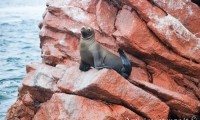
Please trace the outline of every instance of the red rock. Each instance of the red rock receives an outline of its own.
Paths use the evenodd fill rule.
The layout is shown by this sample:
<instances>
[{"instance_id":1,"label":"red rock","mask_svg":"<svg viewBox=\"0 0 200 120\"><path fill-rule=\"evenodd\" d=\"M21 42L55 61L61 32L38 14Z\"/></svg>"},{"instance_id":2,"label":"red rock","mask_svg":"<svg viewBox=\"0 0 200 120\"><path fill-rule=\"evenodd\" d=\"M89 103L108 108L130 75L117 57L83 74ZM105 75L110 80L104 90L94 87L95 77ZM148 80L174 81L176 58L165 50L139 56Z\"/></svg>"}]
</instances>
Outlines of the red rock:
<instances>
[{"instance_id":1,"label":"red rock","mask_svg":"<svg viewBox=\"0 0 200 120\"><path fill-rule=\"evenodd\" d=\"M149 82L151 81L151 79L148 73L148 72L141 68L136 67L132 67L132 71L134 72L131 72L131 76L130 74L129 79L134 79L141 80Z\"/></svg>"},{"instance_id":2,"label":"red rock","mask_svg":"<svg viewBox=\"0 0 200 120\"><path fill-rule=\"evenodd\" d=\"M61 63L62 63L64 59L62 59L66 56L62 53L60 52L62 51L57 50L59 49L54 46L55 45L50 44L48 45L46 44L42 46L42 55L41 55L43 63L55 66L56 64Z\"/></svg>"},{"instance_id":3,"label":"red rock","mask_svg":"<svg viewBox=\"0 0 200 120\"><path fill-rule=\"evenodd\" d=\"M43 26L41 29L39 34L40 36L41 45L52 42L53 43L54 43L58 40L65 38L66 34L67 33L56 31L47 27L47 26ZM51 39L51 41L48 40ZM44 24L46 25L46 23Z\"/></svg>"},{"instance_id":4,"label":"red rock","mask_svg":"<svg viewBox=\"0 0 200 120\"><path fill-rule=\"evenodd\" d=\"M114 34L116 37L118 44L129 53L147 62L148 62L148 59L154 60L171 68L183 74L185 74L189 76L192 76L196 78L200 78L199 71L200 73L200 65L190 61L176 54L161 43L152 33L147 27L145 23L141 21L141 20L134 11L132 12L131 12L125 8L124 8L118 13L117 18L115 26L116 25L117 30ZM126 22L122 22L120 21L125 21L126 18ZM133 27L128 27L131 25Z\"/></svg>"},{"instance_id":5,"label":"red rock","mask_svg":"<svg viewBox=\"0 0 200 120\"><path fill-rule=\"evenodd\" d=\"M68 0L66 1L62 0L56 1L58 0L48 0L47 5L50 6L54 6L58 7L63 6L73 6L81 8L86 11L93 13L97 12L96 11L96 7L95 7L97 3L97 0Z\"/></svg>"},{"instance_id":6,"label":"red rock","mask_svg":"<svg viewBox=\"0 0 200 120\"><path fill-rule=\"evenodd\" d=\"M196 84L192 81L190 81L192 80L187 77L189 76L185 76L181 74L178 74L171 76L175 81L176 83L183 87L187 86L188 90L189 88L188 92L189 90L192 91L193 94L196 95L197 98L200 99L200 87L196 86ZM195 97L190 96L193 98Z\"/></svg>"},{"instance_id":7,"label":"red rock","mask_svg":"<svg viewBox=\"0 0 200 120\"><path fill-rule=\"evenodd\" d=\"M28 91L27 94L26 94L22 97L22 101L24 105L29 106L34 104L34 102L32 98L32 96Z\"/></svg>"},{"instance_id":8,"label":"red rock","mask_svg":"<svg viewBox=\"0 0 200 120\"><path fill-rule=\"evenodd\" d=\"M95 34L95 39L102 45L106 47L106 49L108 49L112 52L114 52L118 54L117 49L118 51L119 46L117 45L116 41L113 36L103 35L100 33L96 31Z\"/></svg>"},{"instance_id":9,"label":"red rock","mask_svg":"<svg viewBox=\"0 0 200 120\"><path fill-rule=\"evenodd\" d=\"M67 19L65 15L61 15L58 17L55 16L48 12L44 19L44 26L45 26L55 31L55 30L58 31L65 33L66 32L70 32L74 34L80 34L80 29L82 26L82 24L76 22L68 18Z\"/></svg>"},{"instance_id":10,"label":"red rock","mask_svg":"<svg viewBox=\"0 0 200 120\"><path fill-rule=\"evenodd\" d=\"M195 100L187 96L174 92L158 86L152 84L144 81L135 80L131 80L131 82L140 86L144 89L145 89L155 94L160 98L166 101L166 102L170 107L173 110L178 110L181 114L176 113L181 119L183 116L189 118L193 116L193 115L198 113L200 110L198 107L198 106L200 103L198 100Z\"/></svg>"},{"instance_id":11,"label":"red rock","mask_svg":"<svg viewBox=\"0 0 200 120\"><path fill-rule=\"evenodd\" d=\"M184 86L188 86L191 84L187 84L181 85L182 84L184 80L185 79L177 79L173 76L176 76L176 73L171 73L173 74L167 73L164 71L159 70L151 66L148 66L148 71L151 71L151 75L152 75L153 82L152 82L153 84L166 89L186 95L194 99L198 100L194 93L195 92L193 92L189 89L187 89L189 88ZM180 82L181 84L179 84Z\"/></svg>"},{"instance_id":12,"label":"red rock","mask_svg":"<svg viewBox=\"0 0 200 120\"><path fill-rule=\"evenodd\" d=\"M198 84L198 79L185 75L181 74L177 72L172 69L171 69L167 66L165 66L157 62L148 60L150 61L147 62L152 65L150 67L148 64L147 68L153 79L153 84L155 84L156 85L172 91L177 92L181 94L186 95L194 99L199 99L199 94L197 86L193 84Z\"/></svg>"},{"instance_id":13,"label":"red rock","mask_svg":"<svg viewBox=\"0 0 200 120\"><path fill-rule=\"evenodd\" d=\"M58 19L56 18L58 22L63 22L69 25L70 25L72 30L74 29L74 26L73 27L71 23L71 25L62 20L63 19L69 19L73 22L76 24L74 25L78 24L90 25L92 27L96 29L98 29L98 25L96 20L96 16L93 14L87 12L78 7L68 6L59 6L61 7L54 6L50 6L49 5L48 10L50 13L51 14L56 16L61 19ZM61 30L63 26L59 26L61 25L57 23L58 26L56 27L61 27ZM46 19L46 16L49 14L47 13L44 19ZM66 27L66 29L70 29L68 28ZM46 21L48 20L44 20Z\"/></svg>"},{"instance_id":14,"label":"red rock","mask_svg":"<svg viewBox=\"0 0 200 120\"><path fill-rule=\"evenodd\" d=\"M80 64L77 62L66 59L65 62L65 64L57 64L56 67L57 68L64 70L64 71L73 66L78 66Z\"/></svg>"},{"instance_id":15,"label":"red rock","mask_svg":"<svg viewBox=\"0 0 200 120\"><path fill-rule=\"evenodd\" d=\"M162 18L157 20L158 21L152 21L148 23L148 25L160 39L163 42L171 48L177 53L181 56L183 56L199 63L200 62L200 58L199 56L200 52L200 48L199 44L200 38L198 38L184 27L178 20L173 17L169 15L167 16Z\"/></svg>"},{"instance_id":16,"label":"red rock","mask_svg":"<svg viewBox=\"0 0 200 120\"><path fill-rule=\"evenodd\" d=\"M99 0L98 4L97 5L97 9L96 13L98 24L101 30L107 34L109 35L113 35L112 34L115 30L114 24L115 22L117 11L117 9L112 5L110 5L106 2L108 1Z\"/></svg>"},{"instance_id":17,"label":"red rock","mask_svg":"<svg viewBox=\"0 0 200 120\"><path fill-rule=\"evenodd\" d=\"M130 6L132 6L139 14L143 19L147 22L151 20L163 17L166 15L163 11L156 6L154 6L147 0L138 0L140 1L136 0L121 0L121 2L122 2L129 5Z\"/></svg>"},{"instance_id":18,"label":"red rock","mask_svg":"<svg viewBox=\"0 0 200 120\"><path fill-rule=\"evenodd\" d=\"M27 93L27 90L33 97L34 98L41 102L43 102L47 100L51 97L53 93L61 91L57 88L56 84L59 79L61 79L65 71L59 68L54 67L43 64L37 64L35 63L27 66L34 68L39 65L41 66L34 71L29 72L24 79L22 83L23 85L22 89L21 89L19 97L20 96L25 96L23 95Z\"/></svg>"},{"instance_id":19,"label":"red rock","mask_svg":"<svg viewBox=\"0 0 200 120\"><path fill-rule=\"evenodd\" d=\"M140 51L146 54L148 54L154 50L159 47L161 47L156 44L159 44L157 39L156 38L147 27L146 25L138 16L134 11L132 12L128 10L125 8L124 8L118 13L115 25L117 29L117 31L113 34L116 36L126 38L122 40L121 41L119 37L117 40L121 46L123 43L124 47L127 43L130 47L126 46L126 48L130 50L129 48L134 49L132 50L137 49L134 51ZM145 43L147 44L144 44Z\"/></svg>"},{"instance_id":20,"label":"red rock","mask_svg":"<svg viewBox=\"0 0 200 120\"><path fill-rule=\"evenodd\" d=\"M67 35L63 38L61 39L59 39L57 44L55 44L55 47L59 49L59 51L61 51L64 55L66 57L62 58L65 59L67 58L74 61L78 61L76 62L80 61L79 45L79 40L75 37L69 34L65 34Z\"/></svg>"},{"instance_id":21,"label":"red rock","mask_svg":"<svg viewBox=\"0 0 200 120\"><path fill-rule=\"evenodd\" d=\"M20 120L31 120L32 118L28 116L27 116L20 118Z\"/></svg>"},{"instance_id":22,"label":"red rock","mask_svg":"<svg viewBox=\"0 0 200 120\"><path fill-rule=\"evenodd\" d=\"M198 37L200 37L200 27L197 26L200 26L200 20L199 18L200 14L200 10L199 6L196 5L191 2L192 1L186 0L182 0L178 1L168 0L160 1L162 0L153 0L156 4L168 13L179 20L188 30Z\"/></svg>"},{"instance_id":23,"label":"red rock","mask_svg":"<svg viewBox=\"0 0 200 120\"><path fill-rule=\"evenodd\" d=\"M59 119L78 120L84 120L82 119L89 120L93 120L97 119L101 120L120 119L142 119L142 117L127 109L122 106L116 105L106 105L106 104L99 101L92 100L82 97L73 95L69 95L62 93L55 93L50 100L45 103L44 102L41 106L41 108L34 117L33 120L52 120ZM54 114L51 113L54 112Z\"/></svg>"},{"instance_id":24,"label":"red rock","mask_svg":"<svg viewBox=\"0 0 200 120\"><path fill-rule=\"evenodd\" d=\"M68 6L69 7L65 7L61 8L64 13L64 15L65 15L71 19L77 22L84 23L84 24L92 26L94 28L98 28L98 25L96 20L96 16L87 12L84 11L80 8L76 7L72 7Z\"/></svg>"},{"instance_id":25,"label":"red rock","mask_svg":"<svg viewBox=\"0 0 200 120\"><path fill-rule=\"evenodd\" d=\"M134 110L138 112L144 116L148 118L166 118L168 117L169 109L167 105L158 99L154 96L131 84L125 79L113 70L109 70L105 69L98 71L95 69L90 70L87 72L82 72L78 70L78 67L72 67L68 69L67 69L62 79L58 81L57 86L58 84L58 88L65 92L72 94L75 94L83 96L90 98L104 100L110 102L119 104L122 103Z\"/></svg>"},{"instance_id":26,"label":"red rock","mask_svg":"<svg viewBox=\"0 0 200 120\"><path fill-rule=\"evenodd\" d=\"M26 71L27 73L35 71L35 70L40 68L41 66L41 65L35 62L31 62L31 63L26 65Z\"/></svg>"},{"instance_id":27,"label":"red rock","mask_svg":"<svg viewBox=\"0 0 200 120\"><path fill-rule=\"evenodd\" d=\"M25 106L21 100L17 100L14 105L13 105L9 108L6 116L6 120L20 120L20 118L28 118L25 120L31 120L31 117L32 119L34 115L34 111L30 109L31 108Z\"/></svg>"}]
</instances>

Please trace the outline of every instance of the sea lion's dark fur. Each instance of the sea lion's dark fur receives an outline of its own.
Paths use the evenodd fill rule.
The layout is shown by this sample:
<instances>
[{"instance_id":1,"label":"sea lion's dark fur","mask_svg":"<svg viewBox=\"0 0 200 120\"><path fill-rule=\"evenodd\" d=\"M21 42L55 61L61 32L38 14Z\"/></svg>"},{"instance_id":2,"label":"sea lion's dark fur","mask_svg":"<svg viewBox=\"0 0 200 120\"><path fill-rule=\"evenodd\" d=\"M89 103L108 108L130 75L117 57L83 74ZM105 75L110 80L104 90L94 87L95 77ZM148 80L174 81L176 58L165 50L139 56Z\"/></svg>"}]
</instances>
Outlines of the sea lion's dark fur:
<instances>
[{"instance_id":1,"label":"sea lion's dark fur","mask_svg":"<svg viewBox=\"0 0 200 120\"><path fill-rule=\"evenodd\" d=\"M118 51L120 55L120 57L114 54L107 50L98 43L95 39L95 34L93 28L84 26L84 27L81 28L80 48L81 61L79 69L82 71L86 71L90 69L91 65L92 66L97 69L107 68L109 69L113 69L123 76L123 77L127 79L129 76L132 70L132 67L130 62L124 53L121 49L118 49Z\"/></svg>"}]
</instances>

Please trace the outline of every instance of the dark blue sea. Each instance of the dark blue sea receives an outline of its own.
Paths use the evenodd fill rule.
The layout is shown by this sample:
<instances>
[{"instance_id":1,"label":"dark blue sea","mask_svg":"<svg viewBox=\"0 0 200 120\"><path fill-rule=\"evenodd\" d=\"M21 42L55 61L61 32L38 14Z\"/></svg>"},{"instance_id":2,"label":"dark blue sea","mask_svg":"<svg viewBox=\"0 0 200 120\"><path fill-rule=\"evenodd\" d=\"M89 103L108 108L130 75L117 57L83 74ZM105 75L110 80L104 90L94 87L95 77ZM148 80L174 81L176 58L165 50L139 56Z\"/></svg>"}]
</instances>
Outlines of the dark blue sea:
<instances>
[{"instance_id":1,"label":"dark blue sea","mask_svg":"<svg viewBox=\"0 0 200 120\"><path fill-rule=\"evenodd\" d=\"M38 24L42 19L42 15L46 7L46 0L0 0L0 120L5 119L6 113L8 108L16 101L18 92L18 88L22 83L22 81L26 74L26 70L25 68L26 64L33 62L31 61L37 62L41 62L41 58L40 55L41 51L39 46L40 42L39 37L39 31Z\"/></svg>"}]
</instances>

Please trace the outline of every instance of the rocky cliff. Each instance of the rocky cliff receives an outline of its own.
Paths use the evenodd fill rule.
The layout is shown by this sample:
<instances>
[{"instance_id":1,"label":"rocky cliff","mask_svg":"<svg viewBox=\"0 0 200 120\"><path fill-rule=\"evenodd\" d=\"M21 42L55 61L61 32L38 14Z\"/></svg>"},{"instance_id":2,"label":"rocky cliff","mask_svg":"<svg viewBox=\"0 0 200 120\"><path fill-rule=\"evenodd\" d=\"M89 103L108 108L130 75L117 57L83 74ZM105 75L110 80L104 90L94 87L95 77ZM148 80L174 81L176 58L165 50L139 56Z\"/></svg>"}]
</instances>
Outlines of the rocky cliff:
<instances>
[{"instance_id":1,"label":"rocky cliff","mask_svg":"<svg viewBox=\"0 0 200 120\"><path fill-rule=\"evenodd\" d=\"M43 14L43 20L39 25L41 30L39 34L41 42L40 46L41 48L42 63L31 63L26 66L27 74L19 88L18 98L14 105L8 110L6 119L9 120L102 120L128 120L149 118L154 119L181 118L189 118L198 119L200 112L200 16L200 8L194 3L189 0L93 0L48 0L46 10ZM132 65L132 72L128 80L125 79L113 70L104 69L98 70L93 68L86 72L80 72L79 67L80 57L79 50L80 28L85 25L93 27L95 31L96 40L106 48L116 54L119 47L123 49L130 60Z\"/></svg>"}]
</instances>

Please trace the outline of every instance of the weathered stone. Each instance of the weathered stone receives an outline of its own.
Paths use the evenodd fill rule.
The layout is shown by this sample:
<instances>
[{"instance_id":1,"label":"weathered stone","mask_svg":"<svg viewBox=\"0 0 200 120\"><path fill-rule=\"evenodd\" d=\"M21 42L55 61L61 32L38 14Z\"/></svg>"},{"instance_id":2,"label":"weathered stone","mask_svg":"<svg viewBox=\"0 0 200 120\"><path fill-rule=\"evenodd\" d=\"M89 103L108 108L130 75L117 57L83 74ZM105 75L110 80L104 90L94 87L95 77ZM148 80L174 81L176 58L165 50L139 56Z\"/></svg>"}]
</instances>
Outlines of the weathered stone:
<instances>
[{"instance_id":1,"label":"weathered stone","mask_svg":"<svg viewBox=\"0 0 200 120\"><path fill-rule=\"evenodd\" d=\"M166 15L165 12L164 12L156 6L154 6L147 0L138 0L140 1L136 0L121 0L121 2L124 2L122 3L127 4L132 7L138 12L142 19L143 19L147 22L151 20L164 17Z\"/></svg>"},{"instance_id":2,"label":"weathered stone","mask_svg":"<svg viewBox=\"0 0 200 120\"><path fill-rule=\"evenodd\" d=\"M115 22L117 11L117 10L113 5L109 5L106 1L102 0L99 0L98 4L97 5L97 9L96 13L97 19L100 29L104 32L109 35L113 35L112 34L115 30L114 24Z\"/></svg>"},{"instance_id":3,"label":"weathered stone","mask_svg":"<svg viewBox=\"0 0 200 120\"><path fill-rule=\"evenodd\" d=\"M60 1L54 0L48 0L47 5L48 6L54 6L58 7L63 6L73 6L81 8L84 10L88 12L94 13L96 12L96 8L97 0L58 0Z\"/></svg>"},{"instance_id":4,"label":"weathered stone","mask_svg":"<svg viewBox=\"0 0 200 120\"><path fill-rule=\"evenodd\" d=\"M57 88L56 84L59 79L61 79L64 73L64 70L54 67L43 64L39 64L33 63L35 64L27 65L33 69L38 66L40 65L40 67L28 73L24 79L22 85L23 83L23 86L20 92L20 95L18 96L25 96L23 95L27 93L27 90L33 97L33 99L35 99L41 102L43 102L47 100L51 97L53 93L61 91Z\"/></svg>"},{"instance_id":5,"label":"weathered stone","mask_svg":"<svg viewBox=\"0 0 200 120\"><path fill-rule=\"evenodd\" d=\"M68 69L67 69L62 79L58 81L58 88L65 92L72 94L75 94L83 96L94 99L98 99L103 100L114 103L121 104L123 103L127 106L143 115L144 117L151 118L166 118L168 117L169 109L167 105L154 96L131 84L125 79L113 70L101 69L103 70L98 71L94 69L90 70L87 72L82 72L78 70L78 67L72 67Z\"/></svg>"},{"instance_id":6,"label":"weathered stone","mask_svg":"<svg viewBox=\"0 0 200 120\"><path fill-rule=\"evenodd\" d=\"M132 71L134 72L131 72L131 76L130 74L129 79L134 79L141 80L149 82L151 82L151 79L148 73L148 72L141 68L136 67L132 67Z\"/></svg>"},{"instance_id":7,"label":"weathered stone","mask_svg":"<svg viewBox=\"0 0 200 120\"><path fill-rule=\"evenodd\" d=\"M126 49L131 54L130 49L136 51L136 52L140 52L144 54L151 54L151 52L157 52L154 50L161 49L161 50L165 48L160 48L162 47L158 40L151 32L147 27L145 23L139 18L135 11L130 12L132 11L125 9L127 8L124 8L118 13L115 25L117 29L117 30L114 34L117 38L117 42ZM122 37L125 39L120 39Z\"/></svg>"},{"instance_id":8,"label":"weathered stone","mask_svg":"<svg viewBox=\"0 0 200 120\"><path fill-rule=\"evenodd\" d=\"M34 104L34 102L32 98L32 96L28 91L27 94L26 94L22 97L22 101L24 105L29 106Z\"/></svg>"},{"instance_id":9,"label":"weathered stone","mask_svg":"<svg viewBox=\"0 0 200 120\"><path fill-rule=\"evenodd\" d=\"M163 88L167 89L171 91L177 92L181 94L186 95L192 98L197 100L198 99L197 97L191 89L187 89L190 84L185 85L187 84L182 85L184 80L184 78L183 78L178 77L180 75L177 76L177 74L178 73L174 71L168 68L168 69L156 69L159 68L163 68L164 67L160 64L156 62L152 62L151 60L151 65L156 64L157 66L157 68L156 67L153 67L148 65L147 68L149 72L150 73L153 80L152 82L153 84Z\"/></svg>"},{"instance_id":10,"label":"weathered stone","mask_svg":"<svg viewBox=\"0 0 200 120\"><path fill-rule=\"evenodd\" d=\"M178 85L179 83L179 86L183 86L181 87L187 86L188 90L189 88L188 92L189 90L192 91L193 94L196 95L197 98L200 99L200 87L196 86L196 84L192 81L190 80L192 79L187 78L189 77L181 74L177 74L172 76L171 76L175 81ZM190 96L193 98L195 97Z\"/></svg>"},{"instance_id":11,"label":"weathered stone","mask_svg":"<svg viewBox=\"0 0 200 120\"><path fill-rule=\"evenodd\" d=\"M199 44L200 42L200 38L198 38L184 27L178 20L173 17L169 15L167 16L154 21L149 22L148 25L153 31L162 41L163 42L170 47L177 53L181 56L183 56L191 60L195 61L199 63L200 61L200 55L199 57L200 52L200 48Z\"/></svg>"},{"instance_id":12,"label":"weathered stone","mask_svg":"<svg viewBox=\"0 0 200 120\"><path fill-rule=\"evenodd\" d=\"M6 116L6 120L20 120L20 118L29 118L26 120L31 120L31 117L32 119L34 115L34 111L30 109L31 108L25 106L21 100L17 100L14 105L13 105L9 108Z\"/></svg>"},{"instance_id":13,"label":"weathered stone","mask_svg":"<svg viewBox=\"0 0 200 120\"><path fill-rule=\"evenodd\" d=\"M124 8L118 13L117 18L115 26L116 25L117 30L114 34L116 37L118 44L129 53L147 62L148 62L148 58L149 59L156 61L169 67L183 74L184 74L195 77L196 78L200 78L200 74L198 74L200 71L200 65L196 63L186 59L181 56L178 55L174 52L170 50L162 43L157 38L149 29L146 25L138 16L134 11L130 11L125 8ZM120 22L123 21L125 22Z\"/></svg>"},{"instance_id":14,"label":"weathered stone","mask_svg":"<svg viewBox=\"0 0 200 120\"><path fill-rule=\"evenodd\" d=\"M62 93L55 93L50 100L45 103L44 102L41 106L41 108L34 117L33 120L53 120L57 119L78 120L92 120L96 119L103 120L111 120L111 119L115 120L116 118L119 119L142 119L142 117L127 109L122 106L116 105L106 105L106 104L99 101L92 100L82 97L73 95L69 95Z\"/></svg>"},{"instance_id":15,"label":"weathered stone","mask_svg":"<svg viewBox=\"0 0 200 120\"><path fill-rule=\"evenodd\" d=\"M200 27L197 26L200 26L200 22L199 18L200 14L200 10L199 6L198 6L194 4L189 0L175 0L177 1L171 0L153 0L156 4L168 13L179 20L188 30L198 37L200 37Z\"/></svg>"},{"instance_id":16,"label":"weathered stone","mask_svg":"<svg viewBox=\"0 0 200 120\"><path fill-rule=\"evenodd\" d=\"M144 81L134 80L130 80L130 82L131 82L138 85L142 88L147 90L158 96L160 98L166 101L166 102L170 107L172 109L176 111L177 110L181 113L180 116L181 119L183 115L188 118L192 117L192 115L197 114L199 113L200 109L199 110L198 106L200 103L198 100L195 100L189 97L166 89L152 84ZM178 113L177 115L179 115Z\"/></svg>"},{"instance_id":17,"label":"weathered stone","mask_svg":"<svg viewBox=\"0 0 200 120\"><path fill-rule=\"evenodd\" d=\"M42 55L41 55L43 63L55 66L56 64L61 63L65 60L63 58L65 57L64 54L59 51L57 47L56 49L55 46L51 44L46 44L42 46Z\"/></svg>"}]
</instances>

